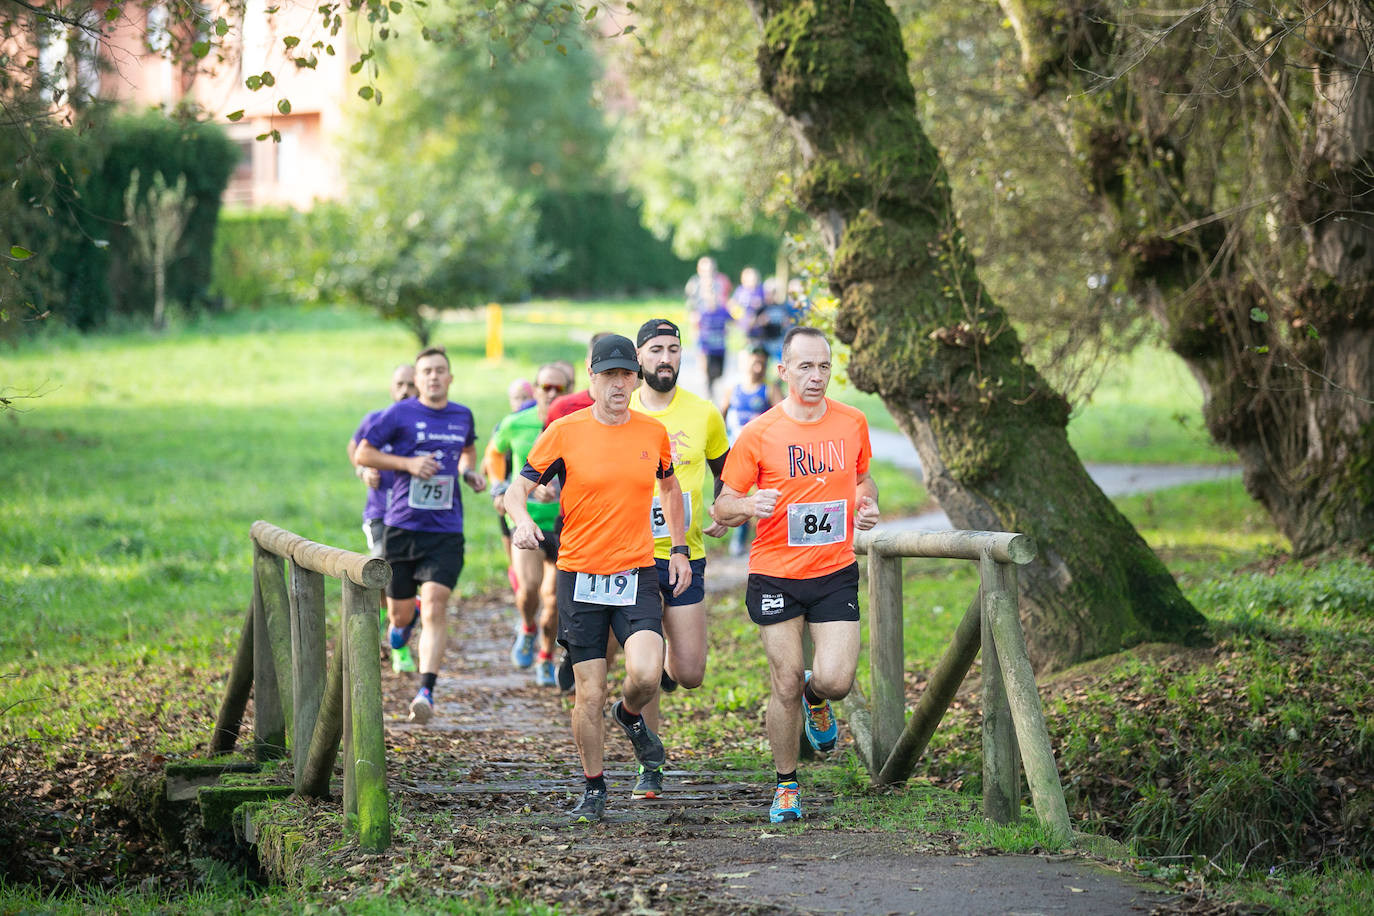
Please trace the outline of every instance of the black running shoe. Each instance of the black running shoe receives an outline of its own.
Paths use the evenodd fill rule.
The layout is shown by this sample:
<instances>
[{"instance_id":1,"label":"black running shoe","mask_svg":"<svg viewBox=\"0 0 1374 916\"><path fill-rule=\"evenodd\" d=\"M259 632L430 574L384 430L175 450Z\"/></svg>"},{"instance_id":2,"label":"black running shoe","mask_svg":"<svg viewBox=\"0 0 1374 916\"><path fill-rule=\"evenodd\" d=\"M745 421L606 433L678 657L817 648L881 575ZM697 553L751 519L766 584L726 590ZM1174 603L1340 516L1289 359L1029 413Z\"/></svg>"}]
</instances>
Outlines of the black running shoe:
<instances>
[{"instance_id":1,"label":"black running shoe","mask_svg":"<svg viewBox=\"0 0 1374 916\"><path fill-rule=\"evenodd\" d=\"M638 777L632 791L632 797L636 799L657 799L663 797L663 775L661 769L650 769L640 765Z\"/></svg>"},{"instance_id":2,"label":"black running shoe","mask_svg":"<svg viewBox=\"0 0 1374 916\"><path fill-rule=\"evenodd\" d=\"M676 690L679 685L677 681L671 677L665 669L661 674L660 685L662 693L671 693Z\"/></svg>"},{"instance_id":3,"label":"black running shoe","mask_svg":"<svg viewBox=\"0 0 1374 916\"><path fill-rule=\"evenodd\" d=\"M570 811L570 816L573 823L597 823L603 818L606 800L606 789L587 788L580 802Z\"/></svg>"},{"instance_id":4,"label":"black running shoe","mask_svg":"<svg viewBox=\"0 0 1374 916\"><path fill-rule=\"evenodd\" d=\"M647 769L654 770L662 769L666 761L666 757L663 744L641 716L633 725L626 725L620 715L623 705L623 700L616 700L611 707L611 717L624 731L631 742L636 758L640 765Z\"/></svg>"},{"instance_id":5,"label":"black running shoe","mask_svg":"<svg viewBox=\"0 0 1374 916\"><path fill-rule=\"evenodd\" d=\"M561 691L565 693L574 691L575 681L572 662L568 654L564 653L561 660L557 673L557 684Z\"/></svg>"}]
</instances>

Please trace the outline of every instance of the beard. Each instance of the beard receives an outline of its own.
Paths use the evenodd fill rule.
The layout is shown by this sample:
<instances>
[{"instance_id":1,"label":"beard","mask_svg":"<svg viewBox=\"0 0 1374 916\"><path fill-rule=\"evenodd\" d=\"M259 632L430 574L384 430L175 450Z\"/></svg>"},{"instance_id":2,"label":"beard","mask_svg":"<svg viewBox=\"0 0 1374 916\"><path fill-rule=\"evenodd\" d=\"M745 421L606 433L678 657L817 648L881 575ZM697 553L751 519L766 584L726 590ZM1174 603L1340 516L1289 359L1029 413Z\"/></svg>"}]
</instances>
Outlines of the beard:
<instances>
[{"instance_id":1,"label":"beard","mask_svg":"<svg viewBox=\"0 0 1374 916\"><path fill-rule=\"evenodd\" d=\"M678 372L666 364L662 364L652 372L645 372L644 377L645 383L654 390L661 393L665 393L673 389L678 378ZM659 376L659 370L663 368L669 368L672 374L666 378Z\"/></svg>"}]
</instances>

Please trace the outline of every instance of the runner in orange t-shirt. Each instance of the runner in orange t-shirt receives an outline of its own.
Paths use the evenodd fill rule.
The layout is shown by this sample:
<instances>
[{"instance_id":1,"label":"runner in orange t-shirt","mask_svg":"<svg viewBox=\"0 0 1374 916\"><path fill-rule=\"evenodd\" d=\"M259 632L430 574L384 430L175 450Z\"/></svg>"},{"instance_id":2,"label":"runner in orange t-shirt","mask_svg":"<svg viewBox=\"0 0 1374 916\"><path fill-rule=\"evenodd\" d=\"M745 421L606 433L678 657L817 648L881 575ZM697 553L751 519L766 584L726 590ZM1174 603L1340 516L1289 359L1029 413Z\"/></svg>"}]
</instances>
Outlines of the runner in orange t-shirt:
<instances>
[{"instance_id":1,"label":"runner in orange t-shirt","mask_svg":"<svg viewBox=\"0 0 1374 916\"><path fill-rule=\"evenodd\" d=\"M611 705L612 717L628 735L641 768L659 770L665 761L663 745L640 713L658 696L665 653L662 625L662 603L649 518L657 480L672 546L669 561L670 585L680 594L691 582L681 489L673 468L671 447L666 428L656 420L629 409L629 399L640 373L633 342L612 334L598 341L588 362L593 405L551 423L527 455L526 465L506 493L506 508L514 523L512 545L525 550L537 547L542 535L525 506L534 487L559 479L563 521L557 565L559 640L571 657L576 684L572 728L586 778L584 796L571 813L575 822L598 822L605 811L606 785L603 770L603 709L606 698L606 647L612 631L624 649L626 673L622 698Z\"/></svg>"},{"instance_id":2,"label":"runner in orange t-shirt","mask_svg":"<svg viewBox=\"0 0 1374 916\"><path fill-rule=\"evenodd\" d=\"M780 405L747 423L730 450L712 517L731 528L758 517L758 532L750 551L746 606L760 632L770 669L771 693L766 715L766 727L778 778L769 820L779 822L801 819L796 771L800 732L819 752L833 749L838 734L829 700L845 698L853 685L859 647L858 570L853 551L853 529L871 529L878 521L877 489L868 472L871 450L866 419L860 411L824 397L831 374L830 344L822 333L813 328L797 327L787 333L778 370L789 391ZM803 624L808 625L814 648L813 671L805 671L802 644Z\"/></svg>"}]
</instances>

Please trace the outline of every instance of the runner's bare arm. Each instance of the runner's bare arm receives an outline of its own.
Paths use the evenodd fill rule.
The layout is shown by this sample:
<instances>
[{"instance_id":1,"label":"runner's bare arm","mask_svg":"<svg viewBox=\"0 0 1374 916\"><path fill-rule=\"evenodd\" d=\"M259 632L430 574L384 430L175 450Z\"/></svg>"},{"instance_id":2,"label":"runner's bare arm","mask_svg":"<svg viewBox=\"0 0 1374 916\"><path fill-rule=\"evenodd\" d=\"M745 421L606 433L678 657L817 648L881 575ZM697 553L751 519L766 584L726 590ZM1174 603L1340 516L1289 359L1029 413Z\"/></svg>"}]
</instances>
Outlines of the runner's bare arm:
<instances>
[{"instance_id":1,"label":"runner's bare arm","mask_svg":"<svg viewBox=\"0 0 1374 916\"><path fill-rule=\"evenodd\" d=\"M514 523L511 538L512 546L522 549L535 549L544 538L529 514L527 507L527 499L537 484L522 475L515 475L505 493L504 502L506 512Z\"/></svg>"},{"instance_id":2,"label":"runner's bare arm","mask_svg":"<svg viewBox=\"0 0 1374 916\"><path fill-rule=\"evenodd\" d=\"M725 462L729 452L728 449L715 459L708 458L707 463L714 477L714 496L719 496L723 486L723 473ZM729 527L715 520L713 515L713 521L711 525L703 527L703 534L712 537L719 538L725 536Z\"/></svg>"},{"instance_id":3,"label":"runner's bare arm","mask_svg":"<svg viewBox=\"0 0 1374 916\"><path fill-rule=\"evenodd\" d=\"M856 530L867 530L873 528L879 521L878 491L876 483L868 473L863 473L858 479L856 486L856 510L854 522Z\"/></svg>"},{"instance_id":4,"label":"runner's bare arm","mask_svg":"<svg viewBox=\"0 0 1374 916\"><path fill-rule=\"evenodd\" d=\"M358 463L356 459L356 453L358 444L357 440L350 438L347 447L347 455L350 463L354 468L356 477L364 482L368 487L377 488L380 484L380 472L374 468L366 467Z\"/></svg>"},{"instance_id":5,"label":"runner's bare arm","mask_svg":"<svg viewBox=\"0 0 1374 916\"><path fill-rule=\"evenodd\" d=\"M420 479L430 479L438 470L440 465L434 458L427 454L405 457L382 452L369 443L367 438L359 441L354 453L354 459L356 464L380 470L402 471Z\"/></svg>"},{"instance_id":6,"label":"runner's bare arm","mask_svg":"<svg viewBox=\"0 0 1374 916\"><path fill-rule=\"evenodd\" d=\"M760 489L750 496L743 495L726 484L722 488L712 508L712 517L720 523L728 527L737 527L753 518L765 518L770 516L775 508L779 492L775 489Z\"/></svg>"},{"instance_id":7,"label":"runner's bare arm","mask_svg":"<svg viewBox=\"0 0 1374 916\"><path fill-rule=\"evenodd\" d=\"M681 486L675 474L659 479L660 500L669 532L670 542L675 547L686 546L685 527ZM669 581L673 588L674 597L679 595L691 584L692 576L688 557L674 551L669 558Z\"/></svg>"},{"instance_id":8,"label":"runner's bare arm","mask_svg":"<svg viewBox=\"0 0 1374 916\"><path fill-rule=\"evenodd\" d=\"M476 447L474 443L463 449L458 462L458 469L461 477L474 492L481 492L486 489L487 480L480 470L476 470L477 460Z\"/></svg>"}]
</instances>

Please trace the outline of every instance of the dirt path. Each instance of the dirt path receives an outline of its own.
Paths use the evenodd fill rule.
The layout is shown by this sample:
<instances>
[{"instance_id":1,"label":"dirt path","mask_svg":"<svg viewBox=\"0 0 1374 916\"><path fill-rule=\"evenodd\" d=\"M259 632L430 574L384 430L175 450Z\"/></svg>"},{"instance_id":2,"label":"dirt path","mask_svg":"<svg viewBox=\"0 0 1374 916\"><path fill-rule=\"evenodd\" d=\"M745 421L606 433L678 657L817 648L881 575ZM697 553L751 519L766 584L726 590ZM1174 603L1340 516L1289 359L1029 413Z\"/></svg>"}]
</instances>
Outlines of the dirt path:
<instances>
[{"instance_id":1,"label":"dirt path","mask_svg":"<svg viewBox=\"0 0 1374 916\"><path fill-rule=\"evenodd\" d=\"M339 851L350 877L388 884L407 872L424 887L465 894L480 889L504 890L581 912L729 914L733 913L1144 913L1165 904L1169 898L1076 856L958 855L948 835L843 831L832 820L833 799L810 791L805 826L784 828L767 823L769 786L734 772L721 760L694 761L691 770L671 768L676 751L670 742L669 797L658 801L631 801L631 758L618 733L607 735L607 772L611 790L605 823L572 828L564 815L580 793L582 780L568 730L568 702L554 690L535 687L526 672L512 671L507 658L514 611L494 605L463 609L449 650L450 672L438 685L439 714L427 727L410 726L400 716L414 690L414 675L384 674L389 744L389 781L397 807L395 856L369 858ZM731 580L729 564L719 564L717 582Z\"/></svg>"}]
</instances>

